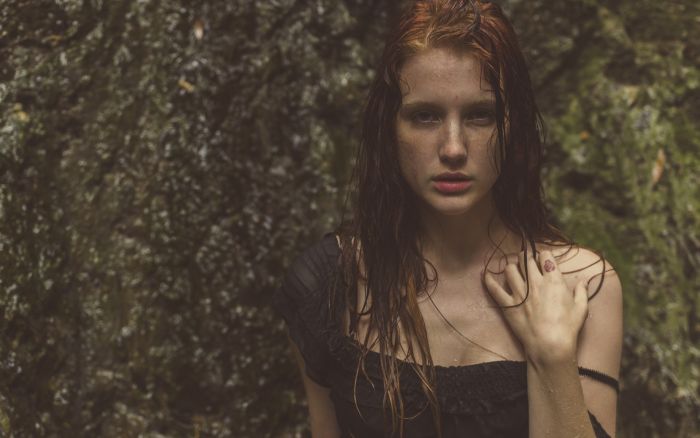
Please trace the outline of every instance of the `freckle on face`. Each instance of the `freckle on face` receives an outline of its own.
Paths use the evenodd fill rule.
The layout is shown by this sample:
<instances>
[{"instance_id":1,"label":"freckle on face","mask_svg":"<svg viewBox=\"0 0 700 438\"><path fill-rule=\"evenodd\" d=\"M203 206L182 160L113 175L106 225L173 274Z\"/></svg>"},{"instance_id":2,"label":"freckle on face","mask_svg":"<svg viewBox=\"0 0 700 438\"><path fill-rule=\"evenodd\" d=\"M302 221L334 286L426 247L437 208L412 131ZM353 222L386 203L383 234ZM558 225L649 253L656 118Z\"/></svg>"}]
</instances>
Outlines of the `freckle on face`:
<instances>
[{"instance_id":1,"label":"freckle on face","mask_svg":"<svg viewBox=\"0 0 700 438\"><path fill-rule=\"evenodd\" d=\"M475 207L479 201L489 194L498 176L498 172L492 161L495 118L490 115L494 106L494 96L489 84L483 79L480 61L471 54L444 48L430 48L422 51L408 59L400 72L403 91L402 107L396 119L396 128L398 143L399 163L406 182L427 207L448 215L463 213ZM438 191L432 178L444 172L459 172L473 178L471 187L463 193L448 196ZM411 118L413 109L426 112L418 118Z\"/></svg>"}]
</instances>

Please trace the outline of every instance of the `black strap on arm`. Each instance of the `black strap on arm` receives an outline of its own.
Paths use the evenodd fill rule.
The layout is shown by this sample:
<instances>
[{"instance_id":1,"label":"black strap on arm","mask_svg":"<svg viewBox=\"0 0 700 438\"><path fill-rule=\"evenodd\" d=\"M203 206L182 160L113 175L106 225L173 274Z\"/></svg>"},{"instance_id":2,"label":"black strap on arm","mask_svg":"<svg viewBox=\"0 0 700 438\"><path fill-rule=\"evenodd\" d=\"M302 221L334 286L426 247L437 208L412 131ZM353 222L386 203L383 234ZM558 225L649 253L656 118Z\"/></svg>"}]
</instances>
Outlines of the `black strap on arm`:
<instances>
[{"instance_id":1,"label":"black strap on arm","mask_svg":"<svg viewBox=\"0 0 700 438\"><path fill-rule=\"evenodd\" d=\"M614 378L604 373L592 369L579 366L579 374L587 376L597 380L614 388L619 395L619 385L618 381Z\"/></svg>"}]
</instances>

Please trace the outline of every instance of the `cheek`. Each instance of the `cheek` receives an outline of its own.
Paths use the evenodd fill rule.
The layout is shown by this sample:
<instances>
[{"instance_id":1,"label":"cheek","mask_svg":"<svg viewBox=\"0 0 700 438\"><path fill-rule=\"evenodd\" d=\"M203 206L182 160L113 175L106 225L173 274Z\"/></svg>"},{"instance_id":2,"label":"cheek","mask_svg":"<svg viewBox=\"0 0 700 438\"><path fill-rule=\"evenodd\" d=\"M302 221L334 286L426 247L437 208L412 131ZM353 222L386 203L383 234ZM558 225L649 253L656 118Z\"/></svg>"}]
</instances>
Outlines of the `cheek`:
<instances>
[{"instance_id":1,"label":"cheek","mask_svg":"<svg viewBox=\"0 0 700 438\"><path fill-rule=\"evenodd\" d=\"M398 155L399 165L401 173L406 179L410 179L410 175L413 171L410 169L412 160L410 157L410 153L407 149L406 145L399 142L398 149Z\"/></svg>"},{"instance_id":2,"label":"cheek","mask_svg":"<svg viewBox=\"0 0 700 438\"><path fill-rule=\"evenodd\" d=\"M403 174L408 178L415 177L425 172L431 161L431 140L430 136L421 136L416 133L406 129L402 129L401 122L397 128L398 155L399 164Z\"/></svg>"},{"instance_id":3,"label":"cheek","mask_svg":"<svg viewBox=\"0 0 700 438\"><path fill-rule=\"evenodd\" d=\"M421 166L426 162L426 158L423 154L420 147L417 147L414 142L403 142L399 141L398 149L399 163L402 174L409 180L418 176L421 171Z\"/></svg>"},{"instance_id":4,"label":"cheek","mask_svg":"<svg viewBox=\"0 0 700 438\"><path fill-rule=\"evenodd\" d=\"M493 144L489 150L488 157L488 161L487 165L491 172L495 174L496 179L500 174L503 160L499 146L497 144Z\"/></svg>"},{"instance_id":5,"label":"cheek","mask_svg":"<svg viewBox=\"0 0 700 438\"><path fill-rule=\"evenodd\" d=\"M480 166L484 173L496 174L500 173L499 168L499 157L498 159L499 152L497 148L497 143L495 139L489 135L483 135L483 137L479 139L479 143L483 145L480 150L479 158Z\"/></svg>"}]
</instances>

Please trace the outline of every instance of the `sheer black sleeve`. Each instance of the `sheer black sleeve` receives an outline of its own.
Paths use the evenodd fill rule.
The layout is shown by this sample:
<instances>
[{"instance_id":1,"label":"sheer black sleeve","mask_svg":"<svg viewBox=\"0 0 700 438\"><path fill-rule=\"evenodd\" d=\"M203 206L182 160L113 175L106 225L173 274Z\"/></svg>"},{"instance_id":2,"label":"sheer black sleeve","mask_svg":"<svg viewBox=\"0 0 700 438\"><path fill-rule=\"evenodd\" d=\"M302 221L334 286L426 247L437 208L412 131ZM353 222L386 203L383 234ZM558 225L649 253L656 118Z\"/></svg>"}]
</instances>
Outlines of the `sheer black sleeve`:
<instances>
[{"instance_id":1,"label":"sheer black sleeve","mask_svg":"<svg viewBox=\"0 0 700 438\"><path fill-rule=\"evenodd\" d=\"M327 372L330 356L326 336L327 319L329 314L328 305L328 280L333 266L332 245L336 244L334 235L326 234L323 239L308 248L298 256L287 271L280 287L273 293L272 305L276 312L285 320L290 338L296 345L304 359L307 375L320 385L330 387Z\"/></svg>"}]
</instances>

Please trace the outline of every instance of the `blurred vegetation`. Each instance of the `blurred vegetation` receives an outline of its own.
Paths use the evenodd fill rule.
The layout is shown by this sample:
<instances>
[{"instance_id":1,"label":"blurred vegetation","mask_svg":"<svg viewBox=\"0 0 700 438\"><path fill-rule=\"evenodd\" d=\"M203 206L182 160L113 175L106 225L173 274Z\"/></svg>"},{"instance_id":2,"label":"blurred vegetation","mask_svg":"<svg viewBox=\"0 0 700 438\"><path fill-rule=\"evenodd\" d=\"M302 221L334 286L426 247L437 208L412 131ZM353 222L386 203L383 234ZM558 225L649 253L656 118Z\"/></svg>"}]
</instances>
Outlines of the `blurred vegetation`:
<instances>
[{"instance_id":1,"label":"blurred vegetation","mask_svg":"<svg viewBox=\"0 0 700 438\"><path fill-rule=\"evenodd\" d=\"M0 436L278 437L306 435L306 410L298 372L289 355L281 323L266 305L291 257L337 223L357 140L358 117L388 20L396 14L397 2L364 0L176 1L0 0L0 425ZM696 0L570 0L503 0L521 37L548 129L546 190L558 224L581 244L601 251L622 276L626 313L619 437L697 437L700 426L699 216L700 88L700 6Z\"/></svg>"}]
</instances>

